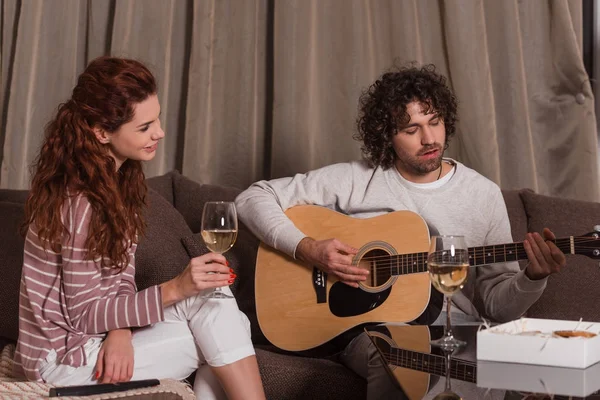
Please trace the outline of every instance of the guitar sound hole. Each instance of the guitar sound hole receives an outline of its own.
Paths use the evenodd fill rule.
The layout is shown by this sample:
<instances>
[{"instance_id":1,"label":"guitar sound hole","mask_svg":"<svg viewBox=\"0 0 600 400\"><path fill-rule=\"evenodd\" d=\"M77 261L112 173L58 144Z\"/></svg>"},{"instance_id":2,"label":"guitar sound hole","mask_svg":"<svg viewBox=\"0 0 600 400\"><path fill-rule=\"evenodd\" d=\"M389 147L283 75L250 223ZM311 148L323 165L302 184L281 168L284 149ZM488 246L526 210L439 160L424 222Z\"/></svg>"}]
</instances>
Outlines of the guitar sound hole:
<instances>
[{"instance_id":1,"label":"guitar sound hole","mask_svg":"<svg viewBox=\"0 0 600 400\"><path fill-rule=\"evenodd\" d=\"M359 262L358 266L369 271L368 279L362 283L366 286L375 288L384 285L392 276L392 265L389 253L381 249L373 249L364 254L364 255Z\"/></svg>"}]
</instances>

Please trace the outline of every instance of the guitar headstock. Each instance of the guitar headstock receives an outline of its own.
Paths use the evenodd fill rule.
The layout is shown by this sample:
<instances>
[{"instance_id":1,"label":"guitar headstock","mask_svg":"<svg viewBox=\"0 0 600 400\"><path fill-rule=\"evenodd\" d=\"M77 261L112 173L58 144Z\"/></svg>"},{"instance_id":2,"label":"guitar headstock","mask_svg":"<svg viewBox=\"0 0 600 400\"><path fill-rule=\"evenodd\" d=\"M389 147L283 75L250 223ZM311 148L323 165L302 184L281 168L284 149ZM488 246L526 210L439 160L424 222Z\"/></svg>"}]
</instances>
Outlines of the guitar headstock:
<instances>
[{"instance_id":1,"label":"guitar headstock","mask_svg":"<svg viewBox=\"0 0 600 400\"><path fill-rule=\"evenodd\" d=\"M588 233L582 236L575 237L573 243L574 249L574 253L584 255L593 259L600 260L600 225L596 225L593 232Z\"/></svg>"}]
</instances>

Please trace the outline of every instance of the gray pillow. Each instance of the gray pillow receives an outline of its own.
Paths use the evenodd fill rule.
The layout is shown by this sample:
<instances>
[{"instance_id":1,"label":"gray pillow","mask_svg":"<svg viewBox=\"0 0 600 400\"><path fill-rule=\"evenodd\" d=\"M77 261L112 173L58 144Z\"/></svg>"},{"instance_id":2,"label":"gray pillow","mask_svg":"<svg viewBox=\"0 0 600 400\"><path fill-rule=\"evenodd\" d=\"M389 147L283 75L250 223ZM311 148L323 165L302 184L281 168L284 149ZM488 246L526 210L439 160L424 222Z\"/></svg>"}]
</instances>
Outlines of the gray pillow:
<instances>
[{"instance_id":1,"label":"gray pillow","mask_svg":"<svg viewBox=\"0 0 600 400\"><path fill-rule=\"evenodd\" d=\"M153 189L149 188L148 195L148 206L144 214L147 225L145 235L141 236L136 255L136 282L139 290L162 283L175 277L187 266L190 258L181 242L181 238L191 235L192 233L181 214L163 197Z\"/></svg>"},{"instance_id":2,"label":"gray pillow","mask_svg":"<svg viewBox=\"0 0 600 400\"><path fill-rule=\"evenodd\" d=\"M567 259L567 266L559 273L551 275L548 279L548 284L542 296L530 309L527 314L529 317L577 320L600 322L600 292L597 287L600 280L599 261L591 259L582 255L569 255ZM521 193L529 223L528 228L531 232L541 232L544 227L548 227L556 234L557 238L583 235L593 230L594 225L600 224L600 204L539 195L532 192L525 191Z\"/></svg>"}]
</instances>

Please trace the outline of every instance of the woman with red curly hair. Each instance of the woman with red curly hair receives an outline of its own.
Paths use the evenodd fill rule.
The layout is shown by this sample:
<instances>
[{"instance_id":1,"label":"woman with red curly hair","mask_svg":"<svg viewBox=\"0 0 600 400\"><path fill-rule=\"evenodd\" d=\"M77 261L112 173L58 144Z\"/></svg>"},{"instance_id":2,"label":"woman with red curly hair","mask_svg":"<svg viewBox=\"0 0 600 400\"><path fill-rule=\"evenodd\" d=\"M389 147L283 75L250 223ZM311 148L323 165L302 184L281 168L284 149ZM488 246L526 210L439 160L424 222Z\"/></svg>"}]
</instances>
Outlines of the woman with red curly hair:
<instances>
[{"instance_id":1,"label":"woman with red curly hair","mask_svg":"<svg viewBox=\"0 0 600 400\"><path fill-rule=\"evenodd\" d=\"M235 276L222 255L211 253L193 259L179 276L160 285L137 291L135 283L135 255L138 239L144 233L145 182L141 162L152 159L164 134L159 119L160 110L155 79L145 65L133 60L104 57L92 61L80 76L69 100L59 106L57 114L47 127L43 144L35 163L35 172L26 206L26 237L20 295L19 337L15 360L17 369L29 379L59 386L117 382L153 378L184 379L197 369L194 391L199 399L229 398L265 399L249 329L249 322L234 300L211 300L198 296L203 290L232 285Z\"/></svg>"}]
</instances>

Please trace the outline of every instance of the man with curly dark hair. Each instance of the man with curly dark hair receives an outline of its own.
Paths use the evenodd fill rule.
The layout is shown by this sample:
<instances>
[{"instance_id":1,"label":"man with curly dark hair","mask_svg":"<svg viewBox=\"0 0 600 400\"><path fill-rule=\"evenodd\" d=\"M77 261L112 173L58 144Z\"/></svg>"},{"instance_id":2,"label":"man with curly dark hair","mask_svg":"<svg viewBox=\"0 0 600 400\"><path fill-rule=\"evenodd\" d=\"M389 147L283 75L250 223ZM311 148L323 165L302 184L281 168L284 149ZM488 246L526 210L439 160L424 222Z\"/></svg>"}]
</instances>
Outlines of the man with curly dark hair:
<instances>
[{"instance_id":1,"label":"man with curly dark hair","mask_svg":"<svg viewBox=\"0 0 600 400\"><path fill-rule=\"evenodd\" d=\"M302 204L320 205L357 218L366 218L397 210L410 210L422 216L432 233L464 235L469 247L513 242L506 206L500 188L494 183L456 160L442 157L449 141L456 131L457 101L443 76L437 73L432 65L420 67L412 65L382 75L361 97L356 139L361 140L365 160L332 165L292 177L256 182L236 199L240 218L263 242L288 255L321 269L334 278L354 287L366 280L369 272L351 264L358 250L334 238L315 240L300 231L284 213L288 208ZM546 228L542 234L527 234L524 245L530 264L522 271L516 262L495 264L493 268L485 267L471 268L464 288L452 296L453 321L477 321L484 317L497 321L507 321L519 318L541 295L546 285L547 276L565 266L565 256L549 239L555 239L552 233ZM341 354L340 360L368 381L368 399L389 395L390 386L388 377L381 374L381 368L366 368L377 363L375 351L364 334L354 338ZM443 321L446 316L438 311L438 321Z\"/></svg>"},{"instance_id":2,"label":"man with curly dark hair","mask_svg":"<svg viewBox=\"0 0 600 400\"><path fill-rule=\"evenodd\" d=\"M353 138L362 141L362 153L372 166L388 169L396 164L400 163L404 169L414 169L419 175L440 169L441 152L423 165L403 149L394 147L394 139L400 128L409 129L408 133L416 131L415 124L410 124L412 115L419 112L430 117L430 126L436 127L442 124L445 131L445 138L442 149L439 142L433 147L425 145L421 152L447 149L450 138L456 134L457 110L457 100L446 84L446 79L436 73L434 65L426 65L420 69L412 68L386 73L371 86L360 98L360 113L357 124L358 132Z\"/></svg>"}]
</instances>

